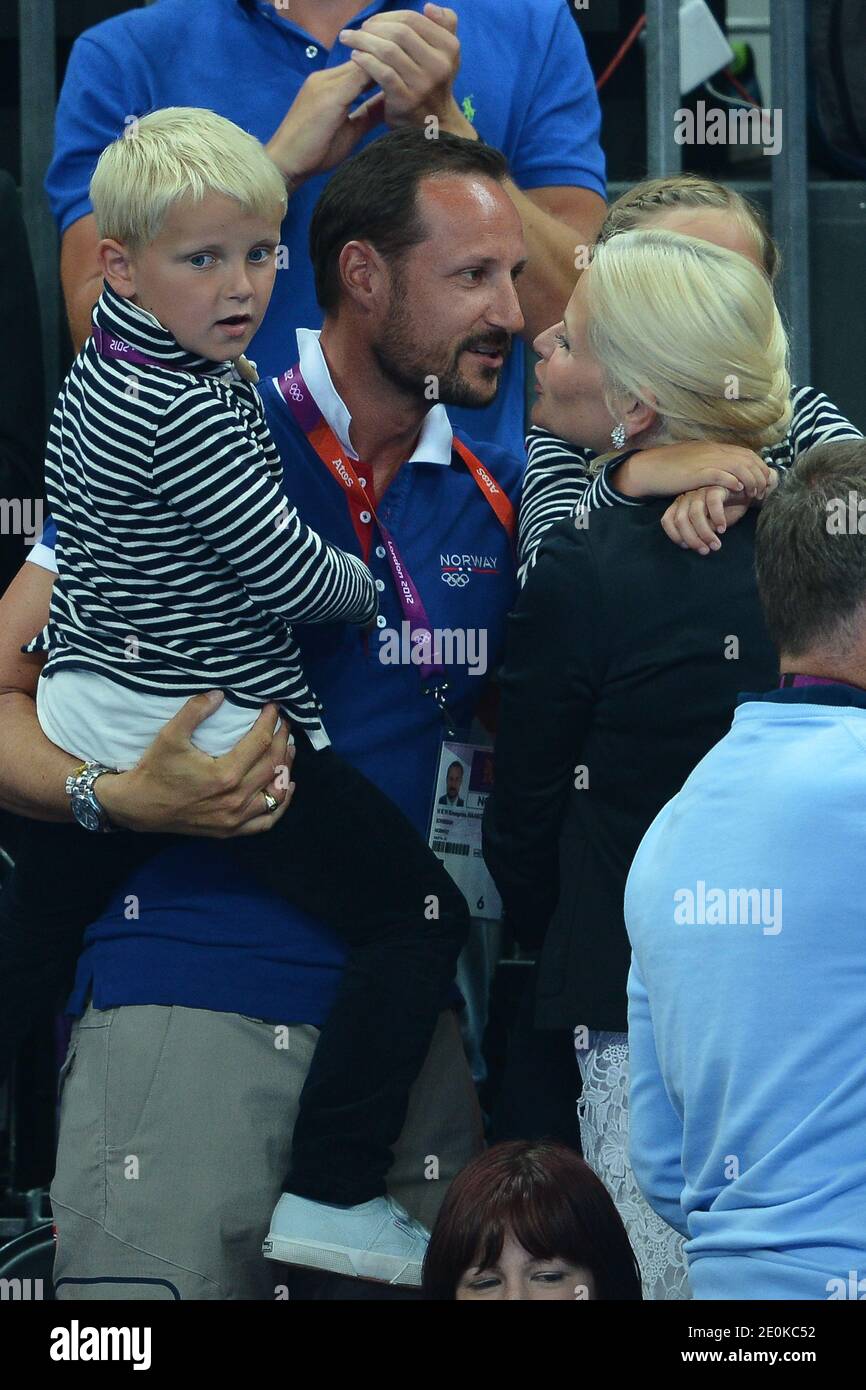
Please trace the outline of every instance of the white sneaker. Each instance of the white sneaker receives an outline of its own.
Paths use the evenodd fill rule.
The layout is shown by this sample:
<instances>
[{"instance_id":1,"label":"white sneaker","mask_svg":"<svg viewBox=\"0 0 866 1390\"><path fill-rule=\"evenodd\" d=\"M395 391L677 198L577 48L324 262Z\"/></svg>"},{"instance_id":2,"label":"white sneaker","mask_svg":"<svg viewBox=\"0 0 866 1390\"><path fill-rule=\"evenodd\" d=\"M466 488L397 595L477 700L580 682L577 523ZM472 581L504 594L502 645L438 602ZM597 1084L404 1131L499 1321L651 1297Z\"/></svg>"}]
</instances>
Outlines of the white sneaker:
<instances>
[{"instance_id":1,"label":"white sneaker","mask_svg":"<svg viewBox=\"0 0 866 1390\"><path fill-rule=\"evenodd\" d=\"M261 1250L265 1257L282 1263L329 1271L353 1277L401 1285L420 1286L423 1264L430 1233L390 1197L379 1197L353 1207L338 1207L317 1202L286 1192L280 1198L271 1219L270 1230Z\"/></svg>"}]
</instances>

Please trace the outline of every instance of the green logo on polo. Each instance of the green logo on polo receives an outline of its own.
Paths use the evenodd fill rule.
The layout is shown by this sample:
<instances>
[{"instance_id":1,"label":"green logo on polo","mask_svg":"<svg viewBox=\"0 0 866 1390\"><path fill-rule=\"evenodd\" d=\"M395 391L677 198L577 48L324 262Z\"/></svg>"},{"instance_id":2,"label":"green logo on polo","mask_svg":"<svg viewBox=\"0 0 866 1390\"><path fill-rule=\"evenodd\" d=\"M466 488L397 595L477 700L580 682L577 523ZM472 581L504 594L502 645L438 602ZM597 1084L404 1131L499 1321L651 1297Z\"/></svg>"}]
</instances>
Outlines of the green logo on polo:
<instances>
[{"instance_id":1,"label":"green logo on polo","mask_svg":"<svg viewBox=\"0 0 866 1390\"><path fill-rule=\"evenodd\" d=\"M464 97L462 104L463 115L471 122L473 122L476 114L476 109L473 104L471 95Z\"/></svg>"}]
</instances>

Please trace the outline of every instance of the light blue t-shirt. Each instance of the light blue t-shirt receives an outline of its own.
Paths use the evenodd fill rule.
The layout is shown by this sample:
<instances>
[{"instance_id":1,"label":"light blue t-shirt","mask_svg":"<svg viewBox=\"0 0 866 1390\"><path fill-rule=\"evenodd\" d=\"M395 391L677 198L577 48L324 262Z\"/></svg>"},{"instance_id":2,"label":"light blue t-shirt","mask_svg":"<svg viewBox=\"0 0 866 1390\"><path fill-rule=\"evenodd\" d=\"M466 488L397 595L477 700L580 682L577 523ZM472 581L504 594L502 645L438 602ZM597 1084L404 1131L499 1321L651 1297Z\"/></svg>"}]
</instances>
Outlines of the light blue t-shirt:
<instances>
[{"instance_id":1,"label":"light blue t-shirt","mask_svg":"<svg viewBox=\"0 0 866 1390\"><path fill-rule=\"evenodd\" d=\"M744 696L729 734L712 749L648 829L632 865L625 894L625 916L633 951L629 998L631 1161L641 1189L663 1218L686 1234L690 1284L696 1299L820 1299L866 1297L866 920L862 883L866 833L866 692L835 684Z\"/></svg>"},{"instance_id":2,"label":"light blue t-shirt","mask_svg":"<svg viewBox=\"0 0 866 1390\"><path fill-rule=\"evenodd\" d=\"M337 42L330 53L290 20L291 7L278 12L264 0L160 0L155 4L123 13L84 32L73 45L57 109L54 155L46 177L46 190L60 233L91 210L88 185L101 151L127 129L131 118L165 106L186 105L206 107L234 121L264 142L269 141L309 75L347 62L351 51ZM599 144L600 114L593 77L579 31L563 0L450 0L457 13L462 63L454 86L454 97L483 139L506 154L515 182L525 190L556 186L582 186L605 196L605 165ZM278 374L292 364L295 328L321 325L308 249L308 230L312 211L329 175L312 178L292 197L281 233L289 264L278 271L269 309L248 350L262 377ZM523 453L525 352L517 338L495 402L483 411L450 410L453 422L475 439L492 440L516 454ZM347 27L357 28L377 12L398 9L422 10L424 0L380 0L365 7ZM386 132L383 124L368 139Z\"/></svg>"}]
</instances>

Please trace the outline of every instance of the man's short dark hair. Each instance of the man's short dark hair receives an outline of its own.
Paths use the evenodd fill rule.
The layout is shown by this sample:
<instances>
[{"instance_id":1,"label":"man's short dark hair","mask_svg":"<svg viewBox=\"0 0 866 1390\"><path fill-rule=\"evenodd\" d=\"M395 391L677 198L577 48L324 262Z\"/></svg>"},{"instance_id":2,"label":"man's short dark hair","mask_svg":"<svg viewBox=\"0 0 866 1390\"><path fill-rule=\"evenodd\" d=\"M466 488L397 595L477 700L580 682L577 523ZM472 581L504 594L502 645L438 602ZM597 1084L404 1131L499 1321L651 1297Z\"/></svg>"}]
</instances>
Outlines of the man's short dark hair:
<instances>
[{"instance_id":1,"label":"man's short dark hair","mask_svg":"<svg viewBox=\"0 0 866 1390\"><path fill-rule=\"evenodd\" d=\"M395 258L426 239L428 233L416 206L419 181L430 176L473 174L502 182L508 173L507 161L499 151L481 142L442 132L434 139L416 127L387 132L339 167L322 192L311 218L309 245L318 303L325 313L336 309L340 296L338 260L344 246L352 240L368 240L385 259Z\"/></svg>"},{"instance_id":2,"label":"man's short dark hair","mask_svg":"<svg viewBox=\"0 0 866 1390\"><path fill-rule=\"evenodd\" d=\"M463 771L463 766L460 761L454 760L449 766L447 770L447 776L455 767L460 771L462 777Z\"/></svg>"},{"instance_id":3,"label":"man's short dark hair","mask_svg":"<svg viewBox=\"0 0 866 1390\"><path fill-rule=\"evenodd\" d=\"M796 657L812 647L838 644L840 651L850 646L858 617L866 612L866 439L822 443L807 450L763 507L756 530L756 564L759 590L769 631L779 650Z\"/></svg>"}]
</instances>

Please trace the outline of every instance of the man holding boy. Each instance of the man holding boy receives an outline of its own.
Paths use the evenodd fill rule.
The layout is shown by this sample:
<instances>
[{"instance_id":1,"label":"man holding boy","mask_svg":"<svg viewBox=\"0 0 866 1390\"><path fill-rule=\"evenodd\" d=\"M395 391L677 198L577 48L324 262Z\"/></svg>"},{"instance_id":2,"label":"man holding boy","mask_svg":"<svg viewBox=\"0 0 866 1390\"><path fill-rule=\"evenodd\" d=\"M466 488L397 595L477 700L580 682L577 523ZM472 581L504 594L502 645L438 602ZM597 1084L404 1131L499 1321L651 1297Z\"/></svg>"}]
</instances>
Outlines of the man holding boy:
<instances>
[{"instance_id":1,"label":"man holding boy","mask_svg":"<svg viewBox=\"0 0 866 1390\"><path fill-rule=\"evenodd\" d=\"M425 832L446 719L467 727L480 694L467 663L447 669L448 690L440 703L427 692L417 663L383 663L379 636L404 622L399 592L383 541L392 537L433 630L485 629L490 653L498 653L515 585L510 516L518 495L523 462L495 448L454 440L441 397L479 405L494 396L510 338L523 324L514 284L526 254L519 218L502 184L505 168L496 152L470 142L400 131L369 147L320 204L313 228L314 266L327 318L322 335L298 333L301 378L370 505L355 508L290 409L292 374L261 385L266 414L283 459L288 497L327 540L368 557L380 595L379 629L366 641L342 626L299 631L305 668L324 703L327 727L337 751L370 777ZM209 845L171 847L134 876L90 931L73 998L77 1013L93 1000L77 1030L65 1083L58 1165L53 1191L59 1234L57 1271L60 1297L151 1297L168 1283L185 1298L272 1297L275 1277L257 1252L287 1156L291 1115L340 975L342 953L331 933L241 879ZM391 1181L414 1214L430 1223L448 1179L473 1152L475 1106L451 1011L446 1011L417 1091L416 1127L422 1107L425 1133L404 1136ZM143 809L135 805L135 772L99 778L98 799L108 820L135 828ZM243 318L254 293L240 272L229 305ZM394 241L383 251L374 210L382 206ZM125 1180L124 1162L137 1158L137 1181ZM467 578L462 586L442 582L456 572ZM127 915L130 894L138 905L138 917Z\"/></svg>"}]
</instances>

